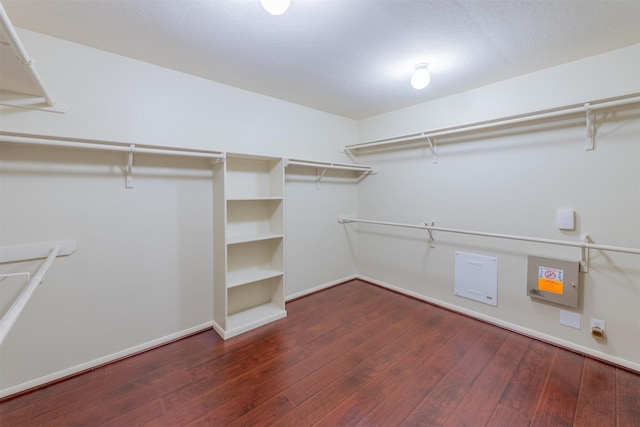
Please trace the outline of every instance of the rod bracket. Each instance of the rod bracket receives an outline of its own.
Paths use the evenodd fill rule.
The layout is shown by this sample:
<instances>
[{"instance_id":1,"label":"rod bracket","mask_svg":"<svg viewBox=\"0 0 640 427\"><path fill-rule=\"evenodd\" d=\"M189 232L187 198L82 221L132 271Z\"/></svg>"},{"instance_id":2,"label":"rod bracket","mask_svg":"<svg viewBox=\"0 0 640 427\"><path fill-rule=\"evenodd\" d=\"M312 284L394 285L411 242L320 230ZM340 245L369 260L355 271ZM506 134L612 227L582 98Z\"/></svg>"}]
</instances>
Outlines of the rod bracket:
<instances>
[{"instance_id":1,"label":"rod bracket","mask_svg":"<svg viewBox=\"0 0 640 427\"><path fill-rule=\"evenodd\" d=\"M430 246L431 248L435 248L435 231L431 229L435 224L435 220L430 220L432 221L423 223L427 230L429 235L429 240Z\"/></svg>"},{"instance_id":2,"label":"rod bracket","mask_svg":"<svg viewBox=\"0 0 640 427\"><path fill-rule=\"evenodd\" d=\"M320 188L320 184L326 173L328 168L323 168L321 174L320 172L320 168L316 168L316 189L319 190ZM330 166L333 167L333 164Z\"/></svg>"},{"instance_id":3,"label":"rod bracket","mask_svg":"<svg viewBox=\"0 0 640 427\"><path fill-rule=\"evenodd\" d=\"M130 151L128 153L127 162L125 166L125 186L128 190L133 188L133 172L132 168L133 164L133 154L135 150L135 145L131 143L130 147Z\"/></svg>"},{"instance_id":4,"label":"rod bracket","mask_svg":"<svg viewBox=\"0 0 640 427\"><path fill-rule=\"evenodd\" d=\"M7 277L24 276L28 277L27 278L27 282L31 280L30 273L28 272L18 272L16 273L12 273L0 274L0 282L4 281Z\"/></svg>"},{"instance_id":5,"label":"rod bracket","mask_svg":"<svg viewBox=\"0 0 640 427\"><path fill-rule=\"evenodd\" d=\"M589 259L590 255L589 251L589 247L583 246L581 248L581 257L579 265L579 271L586 273L589 271ZM582 243L588 244L592 242L589 235L585 235L582 240Z\"/></svg>"},{"instance_id":6,"label":"rod bracket","mask_svg":"<svg viewBox=\"0 0 640 427\"><path fill-rule=\"evenodd\" d=\"M437 143L435 138L434 137L433 142L431 138L427 136L426 140L429 146L431 152L433 156L433 163L435 164L439 163L438 162Z\"/></svg>"},{"instance_id":7,"label":"rod bracket","mask_svg":"<svg viewBox=\"0 0 640 427\"><path fill-rule=\"evenodd\" d=\"M584 105L586 117L586 134L585 151L593 151L595 148L595 131L594 114L591 108L590 103L585 103Z\"/></svg>"}]
</instances>

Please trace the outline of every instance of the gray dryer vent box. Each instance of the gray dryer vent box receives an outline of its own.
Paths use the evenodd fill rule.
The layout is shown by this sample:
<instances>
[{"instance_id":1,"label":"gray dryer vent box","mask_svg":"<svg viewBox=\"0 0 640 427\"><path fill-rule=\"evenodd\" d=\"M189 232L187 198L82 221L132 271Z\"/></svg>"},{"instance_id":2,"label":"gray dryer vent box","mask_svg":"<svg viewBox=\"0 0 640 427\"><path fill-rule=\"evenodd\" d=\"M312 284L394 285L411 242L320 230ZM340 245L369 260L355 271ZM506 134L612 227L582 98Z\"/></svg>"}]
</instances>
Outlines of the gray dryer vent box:
<instances>
[{"instance_id":1,"label":"gray dryer vent box","mask_svg":"<svg viewBox=\"0 0 640 427\"><path fill-rule=\"evenodd\" d=\"M530 297L550 302L575 308L578 304L579 286L579 261L569 261L533 256L528 256L527 281L527 293Z\"/></svg>"}]
</instances>

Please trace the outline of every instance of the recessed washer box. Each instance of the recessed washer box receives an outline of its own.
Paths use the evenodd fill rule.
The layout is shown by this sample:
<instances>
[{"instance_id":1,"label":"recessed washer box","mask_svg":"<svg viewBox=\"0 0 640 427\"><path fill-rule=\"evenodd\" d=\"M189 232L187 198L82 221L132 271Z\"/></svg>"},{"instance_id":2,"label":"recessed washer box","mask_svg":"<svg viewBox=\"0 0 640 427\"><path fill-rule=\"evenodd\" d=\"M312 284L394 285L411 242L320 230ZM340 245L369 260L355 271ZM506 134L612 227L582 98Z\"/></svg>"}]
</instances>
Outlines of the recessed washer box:
<instances>
[{"instance_id":1,"label":"recessed washer box","mask_svg":"<svg viewBox=\"0 0 640 427\"><path fill-rule=\"evenodd\" d=\"M454 291L455 295L467 298L493 306L497 306L497 258L458 251L455 251L455 258Z\"/></svg>"},{"instance_id":2,"label":"recessed washer box","mask_svg":"<svg viewBox=\"0 0 640 427\"><path fill-rule=\"evenodd\" d=\"M527 281L527 293L530 297L546 301L571 307L577 307L578 303L579 287L579 261L569 261L533 256L528 256Z\"/></svg>"}]
</instances>

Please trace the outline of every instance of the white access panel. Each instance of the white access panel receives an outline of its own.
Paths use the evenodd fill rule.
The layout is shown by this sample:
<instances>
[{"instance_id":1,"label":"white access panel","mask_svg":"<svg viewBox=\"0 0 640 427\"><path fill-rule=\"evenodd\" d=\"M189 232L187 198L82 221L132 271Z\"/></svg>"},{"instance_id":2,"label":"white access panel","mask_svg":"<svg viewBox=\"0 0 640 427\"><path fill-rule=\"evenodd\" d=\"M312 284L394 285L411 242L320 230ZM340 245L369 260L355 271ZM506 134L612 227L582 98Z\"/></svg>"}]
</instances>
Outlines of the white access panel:
<instances>
[{"instance_id":1,"label":"white access panel","mask_svg":"<svg viewBox=\"0 0 640 427\"><path fill-rule=\"evenodd\" d=\"M497 258L469 253L455 251L455 258L454 291L455 295L467 298L493 306L497 306Z\"/></svg>"}]
</instances>

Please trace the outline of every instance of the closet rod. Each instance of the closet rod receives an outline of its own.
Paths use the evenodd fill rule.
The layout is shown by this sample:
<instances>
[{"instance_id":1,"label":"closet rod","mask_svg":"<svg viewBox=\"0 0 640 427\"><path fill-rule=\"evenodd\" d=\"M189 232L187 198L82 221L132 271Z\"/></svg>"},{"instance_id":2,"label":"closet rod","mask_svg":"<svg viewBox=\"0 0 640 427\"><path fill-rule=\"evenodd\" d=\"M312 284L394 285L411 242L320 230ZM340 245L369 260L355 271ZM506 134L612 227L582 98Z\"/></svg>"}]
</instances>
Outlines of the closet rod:
<instances>
[{"instance_id":1,"label":"closet rod","mask_svg":"<svg viewBox=\"0 0 640 427\"><path fill-rule=\"evenodd\" d=\"M17 320L18 317L26 305L28 301L38 285L44 280L44 276L47 271L57 256L60 251L61 247L53 247L45 260L41 265L34 276L29 281L27 285L10 307L0 321L0 346Z\"/></svg>"},{"instance_id":2,"label":"closet rod","mask_svg":"<svg viewBox=\"0 0 640 427\"><path fill-rule=\"evenodd\" d=\"M345 151L355 150L397 143L409 142L424 139L445 136L466 132L481 131L504 126L527 123L537 121L558 119L576 114L583 113L586 115L592 111L617 107L626 107L640 103L640 93L635 93L611 100L599 100L593 101L583 104L576 104L563 107L556 109L537 111L520 115L503 117L491 120L474 122L403 135L396 137L382 139L361 143L344 146Z\"/></svg>"},{"instance_id":3,"label":"closet rod","mask_svg":"<svg viewBox=\"0 0 640 427\"><path fill-rule=\"evenodd\" d=\"M61 139L49 137L50 138L39 136L38 137L12 134L0 131L0 142L42 145L62 147L81 148L125 152L129 152L133 149L135 153L157 154L166 155L195 157L208 158L225 158L224 153L204 150L192 150L173 147L168 147L148 145L142 145L94 140Z\"/></svg>"},{"instance_id":4,"label":"closet rod","mask_svg":"<svg viewBox=\"0 0 640 427\"><path fill-rule=\"evenodd\" d=\"M417 225L378 221L352 218L338 218L339 223L364 223L391 226L410 228L424 229L431 232L436 231L472 235L505 239L525 241L532 242L565 246L578 247L584 249L592 249L610 251L634 254L640 254L640 249L615 246L596 244L585 242L576 242L530 237L514 235L502 234L440 227L426 224Z\"/></svg>"},{"instance_id":5,"label":"closet rod","mask_svg":"<svg viewBox=\"0 0 640 427\"><path fill-rule=\"evenodd\" d=\"M371 166L352 164L333 163L325 162L320 162L308 161L292 159L286 159L285 166L292 165L315 167L328 169L349 170L360 172L373 172L373 168Z\"/></svg>"},{"instance_id":6,"label":"closet rod","mask_svg":"<svg viewBox=\"0 0 640 427\"><path fill-rule=\"evenodd\" d=\"M32 81L37 87L41 95L45 100L46 104L50 107L54 107L56 103L47 90L34 65L34 60L30 58L27 52L19 38L2 4L0 4L0 27L2 31L18 60L22 65Z\"/></svg>"}]
</instances>

